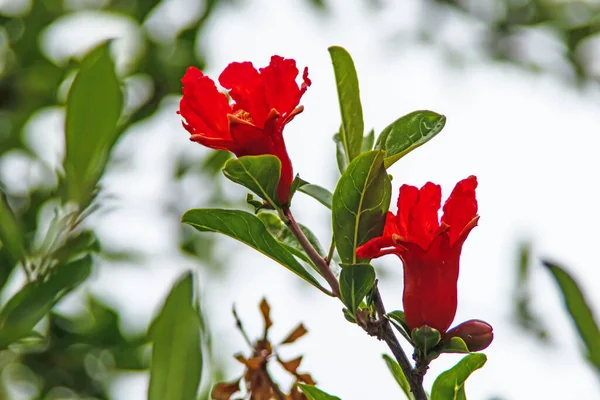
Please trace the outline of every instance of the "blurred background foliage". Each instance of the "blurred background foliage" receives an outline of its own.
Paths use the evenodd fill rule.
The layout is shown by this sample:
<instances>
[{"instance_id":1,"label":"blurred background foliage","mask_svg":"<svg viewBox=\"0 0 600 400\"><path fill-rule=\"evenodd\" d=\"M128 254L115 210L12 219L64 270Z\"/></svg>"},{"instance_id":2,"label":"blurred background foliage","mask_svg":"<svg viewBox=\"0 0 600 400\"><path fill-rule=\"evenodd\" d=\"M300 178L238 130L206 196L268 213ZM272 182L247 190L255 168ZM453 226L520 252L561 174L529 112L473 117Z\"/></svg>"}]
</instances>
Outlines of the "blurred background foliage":
<instances>
[{"instance_id":1,"label":"blurred background foliage","mask_svg":"<svg viewBox=\"0 0 600 400\"><path fill-rule=\"evenodd\" d=\"M63 296L83 282L97 265L97 261L123 260L134 263L138 260L133 249L112 249L98 241L92 224L85 224L85 216L106 206L107 196L101 190L90 189L89 199L73 209L64 200L65 171L61 165L52 165L42 158L25 131L26 124L43 110L66 106L68 89L81 65L78 56L61 60L49 55L41 44L55 21L91 12L100 12L135 23L139 33L136 52L125 66L117 65L117 73L125 94L123 111L116 127L116 138L108 145L106 157L114 145L132 126L155 115L164 99L181 91L180 79L189 65L203 68L210 62L201 51L202 30L221 6L249 0L205 0L198 16L182 25L156 24L167 19L169 2L154 0L6 0L0 3L0 239L0 286L3 305L0 315L0 343L0 399L46 399L67 398L110 399L111 376L117 371L143 371L149 368L150 354L147 335L124 335L118 312L91 295L80 294L79 312L74 315L65 315L51 309ZM480 46L490 58L557 74L579 85L595 83L600 76L600 2L544 0L423 0L421 4L423 18L413 39L439 43L453 61L468 61L470 44ZM182 227L180 241L181 251L197 259L199 266L215 273L225 264L214 257L215 236L193 235ZM171 179L177 186L191 179L215 176L228 157L226 153L212 152L201 163L181 156ZM520 263L522 273L516 287L518 301L516 313L520 324L545 340L547 333L528 308L525 272L528 250L524 248ZM467 19L477 33L464 43L444 43L442 28L449 15L458 14ZM203 179L210 184L207 206L232 204L216 180ZM328 0L306 0L306 5L316 12L328 14ZM164 210L177 220L186 207L175 200ZM28 290L46 294L46 298L30 303L17 296ZM206 350L213 380L220 376L219 362ZM385 10L383 0L365 0L365 5L375 10ZM56 271L76 264L78 273L67 276ZM34 319L23 318L23 310L38 310ZM93 183L100 181L106 164L101 162L99 175ZM407 35L399 30L399 37Z\"/></svg>"}]
</instances>

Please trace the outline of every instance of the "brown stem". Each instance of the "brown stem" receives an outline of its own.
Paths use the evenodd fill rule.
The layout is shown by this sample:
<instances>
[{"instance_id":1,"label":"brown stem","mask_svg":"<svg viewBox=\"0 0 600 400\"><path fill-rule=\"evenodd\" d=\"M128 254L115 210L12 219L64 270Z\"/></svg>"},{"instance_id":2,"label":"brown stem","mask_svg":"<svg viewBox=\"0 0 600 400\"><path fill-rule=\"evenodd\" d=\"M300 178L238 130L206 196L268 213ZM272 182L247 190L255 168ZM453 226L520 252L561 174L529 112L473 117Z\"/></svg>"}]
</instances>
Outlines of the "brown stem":
<instances>
[{"instance_id":1,"label":"brown stem","mask_svg":"<svg viewBox=\"0 0 600 400\"><path fill-rule=\"evenodd\" d=\"M384 305L378 288L375 289L374 304L382 325L381 337L387 344L407 379L413 394L416 400L429 400L422 385L423 376L415 373L416 371L412 368L411 364L403 350L394 333L389 321L385 317L386 313Z\"/></svg>"},{"instance_id":2,"label":"brown stem","mask_svg":"<svg viewBox=\"0 0 600 400\"><path fill-rule=\"evenodd\" d=\"M317 253L295 220L289 208L286 207L281 210L287 219L286 223L298 240L300 244L326 281L327 281L333 293L337 297L339 297L339 285L337 280L330 269L326 260Z\"/></svg>"},{"instance_id":3,"label":"brown stem","mask_svg":"<svg viewBox=\"0 0 600 400\"><path fill-rule=\"evenodd\" d=\"M264 377L268 382L277 400L286 400L286 397L279 387L274 381L268 372L268 371L265 364L265 367L261 369L262 374L263 373Z\"/></svg>"}]
</instances>

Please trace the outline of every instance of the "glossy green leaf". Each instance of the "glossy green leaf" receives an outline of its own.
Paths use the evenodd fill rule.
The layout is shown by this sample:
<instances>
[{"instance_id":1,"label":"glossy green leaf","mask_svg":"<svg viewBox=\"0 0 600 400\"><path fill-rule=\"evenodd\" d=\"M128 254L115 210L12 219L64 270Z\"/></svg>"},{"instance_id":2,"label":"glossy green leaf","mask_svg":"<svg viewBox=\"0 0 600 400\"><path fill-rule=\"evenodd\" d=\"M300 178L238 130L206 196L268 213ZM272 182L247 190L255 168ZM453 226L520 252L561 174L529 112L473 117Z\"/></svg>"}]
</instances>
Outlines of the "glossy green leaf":
<instances>
[{"instance_id":1,"label":"glossy green leaf","mask_svg":"<svg viewBox=\"0 0 600 400\"><path fill-rule=\"evenodd\" d=\"M12 211L3 192L0 192L0 245L3 245L7 250L8 255L10 256L10 262L14 264L22 260L25 256L24 233L21 225Z\"/></svg>"},{"instance_id":2,"label":"glossy green leaf","mask_svg":"<svg viewBox=\"0 0 600 400\"><path fill-rule=\"evenodd\" d=\"M398 119L385 128L378 137L375 147L377 149L385 151L385 167L388 168L402 157L417 148L424 144L434 137L445 127L446 117L431 111L424 110L410 113Z\"/></svg>"},{"instance_id":3,"label":"glossy green leaf","mask_svg":"<svg viewBox=\"0 0 600 400\"><path fill-rule=\"evenodd\" d=\"M345 266L341 269L340 280L340 293L342 302L347 306L350 312L355 313L364 297L369 293L373 286L375 281L375 272L373 267L369 264L358 264L354 265Z\"/></svg>"},{"instance_id":4,"label":"glossy green leaf","mask_svg":"<svg viewBox=\"0 0 600 400\"><path fill-rule=\"evenodd\" d=\"M68 199L74 201L84 207L90 200L96 184L102 173L108 158L109 152L118 137L117 123L121 114L123 98L113 61L110 55L108 43L104 43L92 51L83 59L80 70L76 76L70 89L67 100L65 133L66 149L64 164L66 174Z\"/></svg>"},{"instance_id":5,"label":"glossy green leaf","mask_svg":"<svg viewBox=\"0 0 600 400\"><path fill-rule=\"evenodd\" d=\"M0 312L0 348L5 348L10 344L20 339L31 335L31 331L40 320L49 313L52 308L62 297L82 283L90 275L92 259L90 255L69 263L55 266L55 270L46 280L34 281L27 284L6 303Z\"/></svg>"},{"instance_id":6,"label":"glossy green leaf","mask_svg":"<svg viewBox=\"0 0 600 400\"><path fill-rule=\"evenodd\" d=\"M234 158L227 161L223 170L224 175L229 179L247 188L269 203L275 209L279 204L277 190L280 175L281 163L277 157L272 155L261 155L259 156L246 156L238 158Z\"/></svg>"},{"instance_id":7,"label":"glossy green leaf","mask_svg":"<svg viewBox=\"0 0 600 400\"><path fill-rule=\"evenodd\" d=\"M586 356L588 360L596 369L600 374L600 331L596 322L592 311L577 282L561 267L553 263L544 260L543 263L548 269L559 286L566 307L586 348Z\"/></svg>"},{"instance_id":8,"label":"glossy green leaf","mask_svg":"<svg viewBox=\"0 0 600 400\"><path fill-rule=\"evenodd\" d=\"M363 137L362 146L361 152L367 152L373 150L373 147L375 139L375 134L373 129L371 129L368 134Z\"/></svg>"},{"instance_id":9,"label":"glossy green leaf","mask_svg":"<svg viewBox=\"0 0 600 400\"><path fill-rule=\"evenodd\" d=\"M332 204L332 199L333 195L330 191L320 186L313 184L309 183L301 186L298 190L308 195L318 201L325 206L331 210Z\"/></svg>"},{"instance_id":10,"label":"glossy green leaf","mask_svg":"<svg viewBox=\"0 0 600 400\"><path fill-rule=\"evenodd\" d=\"M201 329L200 317L194 307L193 275L188 272L174 285L166 300L162 309L150 327L149 336L152 341L152 359L150 371L150 381L148 393L148 400L188 400L195 399L200 381L202 368Z\"/></svg>"},{"instance_id":11,"label":"glossy green leaf","mask_svg":"<svg viewBox=\"0 0 600 400\"><path fill-rule=\"evenodd\" d=\"M488 359L483 353L474 353L466 356L453 367L438 376L433 385L431 395L431 400L466 400L466 395L464 386L467 379L474 371L482 367Z\"/></svg>"},{"instance_id":12,"label":"glossy green leaf","mask_svg":"<svg viewBox=\"0 0 600 400\"><path fill-rule=\"evenodd\" d=\"M391 184L383 163L383 151L371 151L360 155L349 165L346 171L339 180L333 195L332 206L333 231L338 253L343 263L348 264L356 264L360 262L356 256L356 248L369 240L382 234L386 216L390 204Z\"/></svg>"},{"instance_id":13,"label":"glossy green leaf","mask_svg":"<svg viewBox=\"0 0 600 400\"><path fill-rule=\"evenodd\" d=\"M330 54L333 65L341 113L342 123L342 127L340 131L340 137L348 163L349 163L361 152L364 130L364 126L362 108L360 97L358 79L353 60L350 55L344 48L337 46L333 46L328 49Z\"/></svg>"},{"instance_id":14,"label":"glossy green leaf","mask_svg":"<svg viewBox=\"0 0 600 400\"><path fill-rule=\"evenodd\" d=\"M408 400L414 400L408 381L404 373L399 365L396 360L395 360L386 354L381 355L386 363L386 364L392 375L404 393Z\"/></svg>"},{"instance_id":15,"label":"glossy green leaf","mask_svg":"<svg viewBox=\"0 0 600 400\"><path fill-rule=\"evenodd\" d=\"M250 246L287 268L306 281L324 292L328 293L309 272L305 270L289 251L270 234L262 221L257 217L249 213L237 210L207 209L194 209L186 212L182 217L182 221L200 231L215 232L224 234Z\"/></svg>"},{"instance_id":16,"label":"glossy green leaf","mask_svg":"<svg viewBox=\"0 0 600 400\"><path fill-rule=\"evenodd\" d=\"M309 400L340 400L340 398L331 395L317 388L317 387L304 384L299 384L299 387Z\"/></svg>"}]
</instances>

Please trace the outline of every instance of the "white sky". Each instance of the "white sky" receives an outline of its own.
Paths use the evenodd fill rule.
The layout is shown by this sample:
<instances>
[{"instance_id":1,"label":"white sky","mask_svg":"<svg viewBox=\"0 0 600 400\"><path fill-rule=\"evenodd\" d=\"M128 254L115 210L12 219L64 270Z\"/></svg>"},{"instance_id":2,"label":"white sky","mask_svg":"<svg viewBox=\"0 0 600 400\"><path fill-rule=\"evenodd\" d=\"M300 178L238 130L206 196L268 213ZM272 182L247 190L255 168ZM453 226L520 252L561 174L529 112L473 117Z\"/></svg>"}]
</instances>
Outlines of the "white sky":
<instances>
[{"instance_id":1,"label":"white sky","mask_svg":"<svg viewBox=\"0 0 600 400\"><path fill-rule=\"evenodd\" d=\"M459 283L459 306L455 324L476 317L494 325L496 339L487 351L488 364L469 379L466 390L470 399L599 398L600 384L582 358L574 330L564 312L555 284L538 264L533 271L534 306L551 329L555 345L546 349L514 327L510 320L517 244L524 238L533 240L536 256L552 257L570 268L596 310L600 309L600 293L593 287L600 275L594 262L600 217L597 213L599 160L597 156L600 96L594 91L579 92L551 76L530 73L518 68L484 61L472 49L465 68L452 68L438 47L392 36L399 31L410 33L418 10L418 0L406 0L375 14L353 3L338 0L329 18L316 15L306 8L303 0L287 1L254 0L222 10L209 22L201 42L211 66L205 72L214 77L231 61L250 60L262 67L273 53L296 59L300 67L307 65L313 82L302 101L306 111L286 127L285 138L295 169L306 180L333 189L336 173L332 135L339 125L339 110L327 46L342 45L352 54L358 71L366 126L378 132L397 117L418 109L430 109L448 116L446 127L435 139L393 166L393 205L402 182L420 186L428 180L441 184L446 197L457 181L471 174L477 175L480 222L464 246ZM231 355L246 348L229 313L234 302L251 335L258 335L262 325L257 306L264 295L272 305L272 340L282 339L301 320L310 333L282 354L289 358L304 353L302 370L310 372L323 390L347 400L403 398L380 356L387 348L344 320L340 304L306 285L282 267L225 237L218 246L232 264L226 275L209 281L199 278L217 349L228 362L232 379L243 371ZM153 121L138 125L119 145L118 152L130 157L127 171L115 168L105 184L120 197L116 211L95 219L108 242L133 242L154 255L148 268L117 267L100 270L94 290L122 311L128 324L143 330L182 268L195 268L192 261L175 256L177 217L161 214L162 202L171 194L169 160L183 148L193 147L175 112L178 104L173 98ZM297 218L314 229L326 247L330 237L329 217L317 202L298 196L293 206ZM401 265L394 257L374 261L376 268L385 265L387 274L380 286L388 309L401 309ZM146 376L116 377L115 399L145 399ZM458 361L460 356L444 355L434 362L424 382L429 389L435 376ZM448 27L449 44L454 34L467 44L475 32L457 25ZM89 37L107 35L107 25L89 24ZM130 31L126 21L109 32L114 37ZM61 117L56 113L48 119L59 133ZM189 198L189 207L203 207L202 198ZM52 50L53 54L68 54L65 42ZM117 46L124 55L132 48L122 43ZM242 196L232 184L225 187ZM204 154L201 148L188 151Z\"/></svg>"}]
</instances>

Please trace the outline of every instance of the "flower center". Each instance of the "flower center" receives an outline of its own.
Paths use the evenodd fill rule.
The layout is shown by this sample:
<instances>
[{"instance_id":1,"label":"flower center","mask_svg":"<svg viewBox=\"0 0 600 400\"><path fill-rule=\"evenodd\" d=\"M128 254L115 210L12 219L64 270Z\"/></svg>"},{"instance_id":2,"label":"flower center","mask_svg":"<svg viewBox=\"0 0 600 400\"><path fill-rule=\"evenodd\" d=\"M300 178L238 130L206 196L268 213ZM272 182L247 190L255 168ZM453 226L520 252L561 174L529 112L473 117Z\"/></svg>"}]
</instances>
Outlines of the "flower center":
<instances>
[{"instance_id":1,"label":"flower center","mask_svg":"<svg viewBox=\"0 0 600 400\"><path fill-rule=\"evenodd\" d=\"M235 111L233 115L237 118L244 121L254 124L251 114L249 112L240 109L240 110Z\"/></svg>"}]
</instances>

